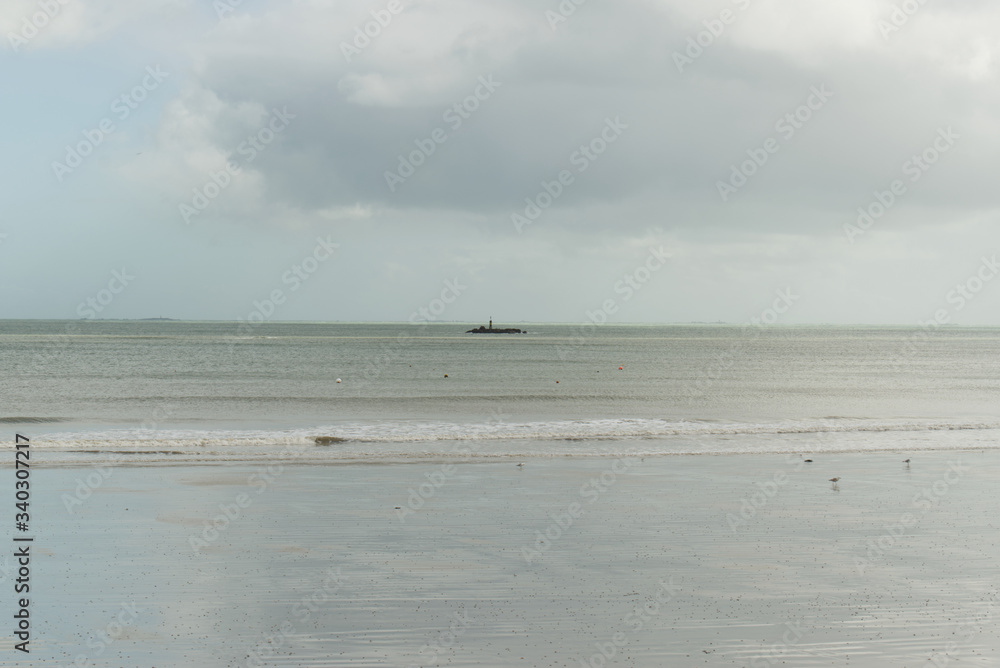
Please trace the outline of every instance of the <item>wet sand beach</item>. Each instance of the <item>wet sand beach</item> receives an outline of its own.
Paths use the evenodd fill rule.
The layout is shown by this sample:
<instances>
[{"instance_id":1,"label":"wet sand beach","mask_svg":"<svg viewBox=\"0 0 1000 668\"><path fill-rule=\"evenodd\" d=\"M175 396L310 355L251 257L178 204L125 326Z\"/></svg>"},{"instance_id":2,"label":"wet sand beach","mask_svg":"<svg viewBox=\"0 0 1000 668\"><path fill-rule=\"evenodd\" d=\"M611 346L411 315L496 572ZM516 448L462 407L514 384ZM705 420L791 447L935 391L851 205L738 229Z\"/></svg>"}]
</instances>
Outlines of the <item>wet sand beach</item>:
<instances>
[{"instance_id":1,"label":"wet sand beach","mask_svg":"<svg viewBox=\"0 0 1000 668\"><path fill-rule=\"evenodd\" d=\"M511 462L259 466L255 464L118 468L79 503L69 502L94 468L46 468L42 457L32 470L35 541L32 546L32 665L213 666L859 666L996 665L1000 660L996 604L1000 452L921 452L908 467L905 453L823 454L808 465L795 455L526 459L522 468Z\"/></svg>"}]
</instances>

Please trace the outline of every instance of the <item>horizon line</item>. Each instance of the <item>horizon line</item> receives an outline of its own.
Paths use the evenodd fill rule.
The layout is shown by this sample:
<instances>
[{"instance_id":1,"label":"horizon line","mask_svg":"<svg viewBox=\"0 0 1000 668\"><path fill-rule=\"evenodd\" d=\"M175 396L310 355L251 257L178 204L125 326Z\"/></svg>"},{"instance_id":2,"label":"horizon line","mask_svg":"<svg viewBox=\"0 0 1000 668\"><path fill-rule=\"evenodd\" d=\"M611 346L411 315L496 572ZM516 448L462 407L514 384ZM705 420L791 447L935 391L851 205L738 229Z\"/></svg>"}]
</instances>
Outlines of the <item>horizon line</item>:
<instances>
[{"instance_id":1,"label":"horizon line","mask_svg":"<svg viewBox=\"0 0 1000 668\"><path fill-rule=\"evenodd\" d=\"M798 327L902 327L927 329L928 323L865 323L861 322L847 323L822 322L816 323L763 323L716 321L634 321L594 323L585 320L575 321L522 321L501 321L505 324L516 325L586 325L593 324L597 327L616 326L727 326L747 327L752 326L764 329L772 329ZM260 322L248 323L254 327L269 324L411 325L415 326L430 325L459 325L463 326L481 324L477 321L455 320L420 321L414 322L407 320L290 320L271 319ZM0 318L0 322L136 322L219 323L248 324L246 320L238 319L194 319L159 317L135 318L8 318ZM952 323L945 323L934 328L1000 328L1000 323L971 325Z\"/></svg>"}]
</instances>

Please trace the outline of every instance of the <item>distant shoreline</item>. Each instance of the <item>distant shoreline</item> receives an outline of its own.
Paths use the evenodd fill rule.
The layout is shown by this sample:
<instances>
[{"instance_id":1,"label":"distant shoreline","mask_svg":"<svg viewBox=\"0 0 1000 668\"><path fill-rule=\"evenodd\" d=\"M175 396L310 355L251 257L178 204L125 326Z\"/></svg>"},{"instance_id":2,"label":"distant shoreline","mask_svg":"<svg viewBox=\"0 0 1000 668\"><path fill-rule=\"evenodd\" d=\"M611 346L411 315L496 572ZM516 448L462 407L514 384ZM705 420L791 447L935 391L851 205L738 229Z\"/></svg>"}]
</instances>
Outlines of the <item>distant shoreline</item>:
<instances>
[{"instance_id":1,"label":"distant shoreline","mask_svg":"<svg viewBox=\"0 0 1000 668\"><path fill-rule=\"evenodd\" d=\"M475 323L462 321L410 322L405 320L393 321L311 320L284 320L272 319L259 324L255 322L255 326L298 324L325 325L407 325L414 327L468 326ZM160 317L153 318L17 318L0 318L0 322L103 322L166 322L189 323L227 323L240 324L240 319L193 319ZM757 326L761 330L783 330L824 328L838 330L850 329L921 330L926 329L919 324L908 323L880 324L855 323L847 324L818 323L786 323ZM754 327L747 323L689 321L683 322L629 322L607 322L600 327L719 327L739 328ZM550 321L544 322L524 321L515 323L527 326L590 326L590 322L572 321ZM1000 329L1000 324L971 324L945 323L940 329Z\"/></svg>"}]
</instances>

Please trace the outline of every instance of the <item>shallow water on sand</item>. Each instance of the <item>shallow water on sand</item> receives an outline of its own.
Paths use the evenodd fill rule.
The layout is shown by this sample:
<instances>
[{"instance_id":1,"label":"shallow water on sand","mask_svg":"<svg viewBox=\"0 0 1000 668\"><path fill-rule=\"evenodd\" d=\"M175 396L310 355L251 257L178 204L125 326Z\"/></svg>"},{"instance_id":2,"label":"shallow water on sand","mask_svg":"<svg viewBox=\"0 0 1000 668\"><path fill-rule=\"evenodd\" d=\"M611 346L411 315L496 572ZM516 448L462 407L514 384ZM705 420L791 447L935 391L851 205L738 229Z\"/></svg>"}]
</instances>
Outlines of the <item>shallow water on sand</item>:
<instances>
[{"instance_id":1,"label":"shallow water on sand","mask_svg":"<svg viewBox=\"0 0 1000 668\"><path fill-rule=\"evenodd\" d=\"M218 466L119 469L69 514L63 502L88 469L33 469L37 520L34 617L38 636L31 665L65 665L81 654L100 665L244 666L256 655L267 666L562 666L599 665L622 666L923 666L947 652L954 665L989 666L1000 661L996 587L999 581L996 484L1000 459L996 452L921 453L908 468L895 453L816 455L812 464L785 455L562 460L491 463L315 466ZM126 603L136 605L139 614L98 655L94 641ZM242 494L251 501L205 545L190 542ZM908 512L916 518L900 533L896 526Z\"/></svg>"}]
</instances>

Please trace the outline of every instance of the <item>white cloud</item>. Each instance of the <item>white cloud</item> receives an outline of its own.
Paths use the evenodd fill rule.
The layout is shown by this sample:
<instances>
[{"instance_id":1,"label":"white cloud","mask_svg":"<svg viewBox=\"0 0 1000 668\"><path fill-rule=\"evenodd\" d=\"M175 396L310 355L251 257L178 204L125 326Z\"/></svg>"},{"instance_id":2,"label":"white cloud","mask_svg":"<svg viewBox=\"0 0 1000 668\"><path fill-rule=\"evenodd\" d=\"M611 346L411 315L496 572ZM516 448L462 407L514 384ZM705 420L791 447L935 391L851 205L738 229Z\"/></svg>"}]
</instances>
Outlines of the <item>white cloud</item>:
<instances>
[{"instance_id":1,"label":"white cloud","mask_svg":"<svg viewBox=\"0 0 1000 668\"><path fill-rule=\"evenodd\" d=\"M33 2L9 0L0 4L0 31L12 46L16 45L19 52L40 49L75 48L103 40L127 28L145 29L150 22L162 21L166 17L182 16L192 5L191 0L144 0L140 2L119 2L115 0L49 0Z\"/></svg>"},{"instance_id":2,"label":"white cloud","mask_svg":"<svg viewBox=\"0 0 1000 668\"><path fill-rule=\"evenodd\" d=\"M34 50L71 46L85 56L90 46L129 54L128 45L152 43L171 63L172 100L151 102L141 111L156 127L140 154L125 140L107 144L76 182L96 193L86 206L97 221L121 192L141 203L152 219L201 243L236 243L235 236L269 240L260 252L283 253L279 240L335 229L345 243L343 262L360 282L350 297L366 317L376 317L386 291L396 290L383 314L405 315L457 269L473 276L487 298L536 319L578 319L653 242L668 245L675 258L623 318L637 320L740 320L760 311L776 288L791 284L804 293L796 320L912 322L997 239L991 227L1000 204L992 176L1000 148L994 51L1000 40L1000 10L985 2L929 3L885 40L877 21L889 18L893 1L751 0L744 11L730 1L646 0L584 4L553 32L543 15L555 2L414 0L348 62L340 47L388 4L309 0L245 3L221 21L204 5L163 0L132 4L72 1L25 53L21 66L31 67ZM962 138L879 223L852 246L841 229L874 194L901 175L901 164L952 125ZM715 184L775 132L775 121L805 102L811 86L826 84L836 96L775 153L726 205L720 201ZM287 107L297 119L231 181L190 226L184 226L177 209L224 169L242 141L265 125L273 109ZM518 236L509 217L563 169L573 170L574 181L534 225ZM725 8L735 9L738 18L684 73L678 72L671 54ZM384 174L436 128L447 128L447 138L397 191L388 189ZM466 96L489 74L503 86L458 128L448 128L441 112ZM630 127L580 172L570 157L598 138L606 119L619 117ZM32 4L11 2L0 8L0 24L9 29ZM220 275L237 271L242 256L218 261ZM31 87L11 93L31 99Z\"/></svg>"}]
</instances>

